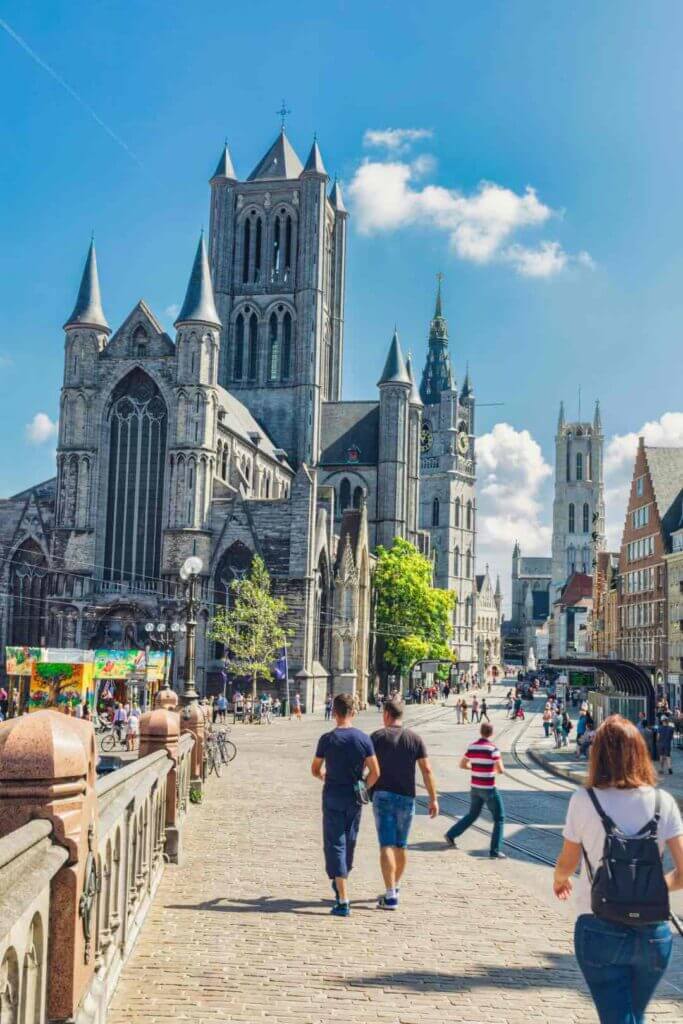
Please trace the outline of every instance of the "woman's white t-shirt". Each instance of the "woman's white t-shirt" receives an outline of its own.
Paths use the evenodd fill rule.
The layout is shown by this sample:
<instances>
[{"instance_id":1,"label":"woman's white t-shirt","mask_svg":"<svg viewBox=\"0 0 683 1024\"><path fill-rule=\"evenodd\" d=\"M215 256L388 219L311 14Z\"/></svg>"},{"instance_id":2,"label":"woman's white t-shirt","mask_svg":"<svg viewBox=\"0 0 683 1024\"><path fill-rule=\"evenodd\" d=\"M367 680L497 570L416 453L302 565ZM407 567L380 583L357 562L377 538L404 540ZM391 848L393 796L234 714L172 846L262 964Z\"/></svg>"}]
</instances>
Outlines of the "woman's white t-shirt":
<instances>
[{"instance_id":1,"label":"woman's white t-shirt","mask_svg":"<svg viewBox=\"0 0 683 1024\"><path fill-rule=\"evenodd\" d=\"M655 791L653 787L646 786L635 789L602 788L594 790L601 807L626 836L635 836L653 818L655 807ZM597 869L602 858L605 836L603 824L585 789L580 789L570 799L563 835L566 840L582 845L587 855L593 872ZM683 834L683 823L678 805L670 793L660 790L660 817L657 835L660 849L663 853L665 842ZM591 913L591 883L584 863L582 863L580 875L574 890L574 899L577 915Z\"/></svg>"}]
</instances>

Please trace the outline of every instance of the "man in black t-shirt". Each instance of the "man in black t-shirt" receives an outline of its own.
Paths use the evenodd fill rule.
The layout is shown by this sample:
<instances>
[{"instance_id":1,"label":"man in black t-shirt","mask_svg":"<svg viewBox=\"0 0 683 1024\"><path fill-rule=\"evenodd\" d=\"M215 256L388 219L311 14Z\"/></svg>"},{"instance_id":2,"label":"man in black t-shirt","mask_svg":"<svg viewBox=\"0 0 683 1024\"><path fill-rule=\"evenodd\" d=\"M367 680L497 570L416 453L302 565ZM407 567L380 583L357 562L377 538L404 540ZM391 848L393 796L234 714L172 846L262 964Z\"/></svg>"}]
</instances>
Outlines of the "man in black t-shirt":
<instances>
[{"instance_id":1,"label":"man in black t-shirt","mask_svg":"<svg viewBox=\"0 0 683 1024\"><path fill-rule=\"evenodd\" d=\"M389 700L384 703L383 716L384 727L373 733L371 739L379 765L380 777L373 790L373 809L380 848L380 863L385 885L385 894L378 899L378 906L383 909L396 910L399 902L399 884L406 865L406 847L414 813L415 797L415 770L418 765L429 796L429 813L432 818L439 814L439 810L434 777L423 740L412 730L404 728L402 723L403 707L397 701Z\"/></svg>"},{"instance_id":2,"label":"man in black t-shirt","mask_svg":"<svg viewBox=\"0 0 683 1024\"><path fill-rule=\"evenodd\" d=\"M331 911L334 916L349 917L350 911L347 888L347 879L351 870L360 823L362 806L357 800L356 787L366 772L365 783L370 788L377 782L379 773L372 742L365 733L353 727L354 703L352 694L339 694L333 699L332 711L337 728L320 736L312 764L312 774L323 782L323 838L326 870L337 899Z\"/></svg>"}]
</instances>

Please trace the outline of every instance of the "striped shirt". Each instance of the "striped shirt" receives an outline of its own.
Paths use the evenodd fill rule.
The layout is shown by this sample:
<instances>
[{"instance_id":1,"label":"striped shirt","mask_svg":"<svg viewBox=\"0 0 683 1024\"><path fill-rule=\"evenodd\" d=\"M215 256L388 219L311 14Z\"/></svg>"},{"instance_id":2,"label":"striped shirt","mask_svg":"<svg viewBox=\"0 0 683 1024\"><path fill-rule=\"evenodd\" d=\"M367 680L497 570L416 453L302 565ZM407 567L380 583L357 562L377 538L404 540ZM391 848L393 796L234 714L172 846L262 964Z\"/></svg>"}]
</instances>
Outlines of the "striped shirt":
<instances>
[{"instance_id":1,"label":"striped shirt","mask_svg":"<svg viewBox=\"0 0 683 1024\"><path fill-rule=\"evenodd\" d=\"M471 763L471 786L479 788L495 788L495 763L501 760L501 754L498 748L488 739L480 737L468 747L465 755Z\"/></svg>"}]
</instances>

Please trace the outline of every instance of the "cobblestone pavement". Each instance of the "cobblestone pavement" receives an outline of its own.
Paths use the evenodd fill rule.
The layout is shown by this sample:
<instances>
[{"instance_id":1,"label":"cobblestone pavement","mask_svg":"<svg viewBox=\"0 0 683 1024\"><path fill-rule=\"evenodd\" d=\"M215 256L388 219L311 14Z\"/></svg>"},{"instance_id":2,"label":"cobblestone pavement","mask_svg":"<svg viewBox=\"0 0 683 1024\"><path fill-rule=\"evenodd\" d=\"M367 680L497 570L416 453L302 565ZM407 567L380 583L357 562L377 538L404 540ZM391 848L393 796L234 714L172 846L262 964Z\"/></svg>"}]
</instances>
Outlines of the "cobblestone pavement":
<instances>
[{"instance_id":1,"label":"cobblestone pavement","mask_svg":"<svg viewBox=\"0 0 683 1024\"><path fill-rule=\"evenodd\" d=\"M244 726L234 730L240 754L220 780L210 779L202 806L193 808L185 833L185 863L168 868L134 952L123 972L109 1015L109 1024L182 1021L267 1022L271 1024L444 1024L449 1021L562 1024L596 1021L572 953L571 920L565 908L538 894L549 889L549 867L526 867L526 876L508 870L513 862L491 862L485 854L486 840L479 834L470 852L446 849L441 841L448 819L431 822L424 813L416 817L400 912L388 913L375 909L374 897L381 890L373 822L366 811L351 888L352 916L347 920L329 917L330 893L320 850L320 786L308 773L316 736L325 728L319 719L301 723L284 721L262 728ZM651 1009L650 1022L673 1022L680 1012L681 990L669 985ZM369 729L377 727L377 716L368 714L357 723Z\"/></svg>"}]
</instances>

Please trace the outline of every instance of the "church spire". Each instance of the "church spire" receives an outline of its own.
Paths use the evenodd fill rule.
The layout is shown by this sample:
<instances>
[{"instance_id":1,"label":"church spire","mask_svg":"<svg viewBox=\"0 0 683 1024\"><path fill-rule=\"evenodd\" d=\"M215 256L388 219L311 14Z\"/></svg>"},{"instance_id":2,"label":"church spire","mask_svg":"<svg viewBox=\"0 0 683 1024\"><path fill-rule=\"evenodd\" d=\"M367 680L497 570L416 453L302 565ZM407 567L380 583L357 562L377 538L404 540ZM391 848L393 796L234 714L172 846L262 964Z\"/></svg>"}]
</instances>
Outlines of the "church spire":
<instances>
[{"instance_id":1,"label":"church spire","mask_svg":"<svg viewBox=\"0 0 683 1024\"><path fill-rule=\"evenodd\" d=\"M174 325L177 327L180 323L198 321L220 327L221 323L216 310L204 238L202 232L197 249L183 305Z\"/></svg>"},{"instance_id":2,"label":"church spire","mask_svg":"<svg viewBox=\"0 0 683 1024\"><path fill-rule=\"evenodd\" d=\"M600 409L600 404L599 400L596 400L594 416L593 427L596 434L601 434L602 432L601 414Z\"/></svg>"},{"instance_id":3,"label":"church spire","mask_svg":"<svg viewBox=\"0 0 683 1024\"><path fill-rule=\"evenodd\" d=\"M65 324L64 328L83 326L94 327L107 333L111 331L102 308L95 246L93 237L90 244L74 309Z\"/></svg>"},{"instance_id":4,"label":"church spire","mask_svg":"<svg viewBox=\"0 0 683 1024\"><path fill-rule=\"evenodd\" d=\"M216 179L222 178L236 181L237 179L226 138L224 148L215 171L211 179L212 183Z\"/></svg>"},{"instance_id":5,"label":"church spire","mask_svg":"<svg viewBox=\"0 0 683 1024\"><path fill-rule=\"evenodd\" d=\"M423 405L414 377L412 370L412 355L409 353L406 363L406 370L410 379L411 384L410 405L415 406L422 407Z\"/></svg>"},{"instance_id":6,"label":"church spire","mask_svg":"<svg viewBox=\"0 0 683 1024\"><path fill-rule=\"evenodd\" d=\"M395 328L390 345L389 350L382 375L378 382L378 386L397 383L411 385L411 380L407 371L398 336L397 329Z\"/></svg>"},{"instance_id":7,"label":"church spire","mask_svg":"<svg viewBox=\"0 0 683 1024\"><path fill-rule=\"evenodd\" d=\"M328 177L317 141L315 136L304 168L304 173L316 173Z\"/></svg>"},{"instance_id":8,"label":"church spire","mask_svg":"<svg viewBox=\"0 0 683 1024\"><path fill-rule=\"evenodd\" d=\"M347 211L345 206L341 187L337 179L335 178L334 184L329 196L329 200L333 208L339 213L346 213Z\"/></svg>"},{"instance_id":9,"label":"church spire","mask_svg":"<svg viewBox=\"0 0 683 1024\"><path fill-rule=\"evenodd\" d=\"M561 400L560 405L558 419L558 432L562 430L565 425L565 415L564 404Z\"/></svg>"},{"instance_id":10,"label":"church spire","mask_svg":"<svg viewBox=\"0 0 683 1024\"><path fill-rule=\"evenodd\" d=\"M452 375L448 347L448 327L442 311L441 282L443 275L438 273L437 278L438 282L434 317L431 322L430 327L427 358L423 372L420 390L422 400L425 405L436 404L440 401L441 393L452 388Z\"/></svg>"}]
</instances>

